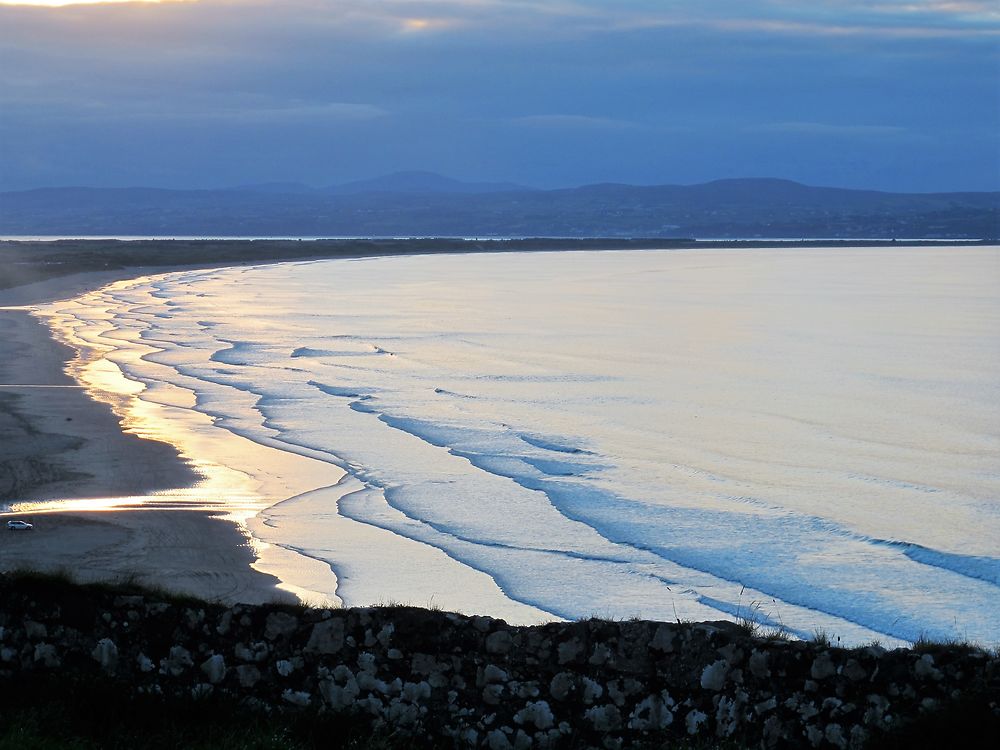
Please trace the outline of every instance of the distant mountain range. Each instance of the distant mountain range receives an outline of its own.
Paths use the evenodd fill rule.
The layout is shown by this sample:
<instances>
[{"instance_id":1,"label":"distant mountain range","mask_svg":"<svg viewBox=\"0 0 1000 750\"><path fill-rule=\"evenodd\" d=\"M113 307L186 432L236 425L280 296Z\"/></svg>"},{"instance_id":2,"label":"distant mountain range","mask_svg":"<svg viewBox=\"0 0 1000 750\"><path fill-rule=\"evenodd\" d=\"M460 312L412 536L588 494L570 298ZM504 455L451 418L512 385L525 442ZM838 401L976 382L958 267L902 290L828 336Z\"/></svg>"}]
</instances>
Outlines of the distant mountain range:
<instances>
[{"instance_id":1,"label":"distant mountain range","mask_svg":"<svg viewBox=\"0 0 1000 750\"><path fill-rule=\"evenodd\" d=\"M246 185L235 188L240 191L261 193L352 195L366 193L434 194L469 194L526 191L534 189L512 183L474 182L465 182L427 171L404 171L369 179L317 188L298 183L281 182Z\"/></svg>"},{"instance_id":2,"label":"distant mountain range","mask_svg":"<svg viewBox=\"0 0 1000 750\"><path fill-rule=\"evenodd\" d=\"M425 172L404 172L369 180L320 188L292 183L270 183L215 190L119 189L71 187L0 193L0 235L122 236L127 235L266 236L408 236L780 238L997 238L1000 234L1000 192L930 193L897 193L808 186L780 179L729 179L694 185L639 186L619 184L599 184L569 189L539 190L506 183L468 183Z\"/></svg>"}]
</instances>

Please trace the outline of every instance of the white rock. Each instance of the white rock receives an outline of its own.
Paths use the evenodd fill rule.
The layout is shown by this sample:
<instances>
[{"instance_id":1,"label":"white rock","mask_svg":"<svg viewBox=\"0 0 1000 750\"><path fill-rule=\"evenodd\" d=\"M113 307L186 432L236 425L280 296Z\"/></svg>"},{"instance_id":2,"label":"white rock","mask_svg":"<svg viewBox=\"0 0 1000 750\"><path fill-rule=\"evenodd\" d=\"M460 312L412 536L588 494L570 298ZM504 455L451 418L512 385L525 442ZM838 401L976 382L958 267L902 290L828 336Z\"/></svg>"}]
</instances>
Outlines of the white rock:
<instances>
[{"instance_id":1,"label":"white rock","mask_svg":"<svg viewBox=\"0 0 1000 750\"><path fill-rule=\"evenodd\" d=\"M914 665L914 673L916 677L923 679L928 677L938 681L943 674L934 665L934 660L932 654L924 654L921 658L916 661Z\"/></svg>"},{"instance_id":2,"label":"white rock","mask_svg":"<svg viewBox=\"0 0 1000 750\"><path fill-rule=\"evenodd\" d=\"M672 713L662 699L655 695L650 695L637 704L630 717L628 724L629 728L641 731L663 729L671 725L674 718Z\"/></svg>"},{"instance_id":3,"label":"white rock","mask_svg":"<svg viewBox=\"0 0 1000 750\"><path fill-rule=\"evenodd\" d=\"M227 634L230 631L233 614L231 610L226 610L220 617L217 625L215 629L218 634L223 635Z\"/></svg>"},{"instance_id":4,"label":"white rock","mask_svg":"<svg viewBox=\"0 0 1000 750\"><path fill-rule=\"evenodd\" d=\"M583 700L587 705L591 704L602 696L604 692L603 686L587 677L583 677L582 681L583 691Z\"/></svg>"},{"instance_id":5,"label":"white rock","mask_svg":"<svg viewBox=\"0 0 1000 750\"><path fill-rule=\"evenodd\" d=\"M776 698L773 696L766 700L755 704L754 710L758 715L762 715L776 708L777 704Z\"/></svg>"},{"instance_id":6,"label":"white rock","mask_svg":"<svg viewBox=\"0 0 1000 750\"><path fill-rule=\"evenodd\" d=\"M617 707L611 704L600 706L595 706L589 709L584 713L584 717L588 720L596 731L601 732L606 732L616 730L621 724L621 715Z\"/></svg>"},{"instance_id":7,"label":"white rock","mask_svg":"<svg viewBox=\"0 0 1000 750\"><path fill-rule=\"evenodd\" d=\"M822 652L814 661L811 667L810 673L812 678L818 681L823 680L836 674L837 668L828 652Z\"/></svg>"},{"instance_id":8,"label":"white rock","mask_svg":"<svg viewBox=\"0 0 1000 750\"><path fill-rule=\"evenodd\" d=\"M176 677L182 674L193 665L190 653L184 648L180 646L174 646L170 648L168 657L162 660L161 659L160 670L163 674L167 674Z\"/></svg>"},{"instance_id":9,"label":"white rock","mask_svg":"<svg viewBox=\"0 0 1000 750\"><path fill-rule=\"evenodd\" d=\"M306 653L335 654L342 649L344 642L344 622L342 618L333 618L319 622L314 625L308 641L304 649Z\"/></svg>"},{"instance_id":10,"label":"white rock","mask_svg":"<svg viewBox=\"0 0 1000 750\"><path fill-rule=\"evenodd\" d=\"M395 698L388 707L387 718L394 724L405 727L410 726L416 723L419 717L419 713L415 705L405 703Z\"/></svg>"},{"instance_id":11,"label":"white rock","mask_svg":"<svg viewBox=\"0 0 1000 750\"><path fill-rule=\"evenodd\" d=\"M698 733L700 726L708 719L707 715L702 712L695 709L689 712L685 719L685 724L687 731L690 735L694 735Z\"/></svg>"},{"instance_id":12,"label":"white rock","mask_svg":"<svg viewBox=\"0 0 1000 750\"><path fill-rule=\"evenodd\" d=\"M808 740L813 747L818 747L822 741L824 736L822 730L813 725L809 725L805 731L806 736Z\"/></svg>"},{"instance_id":13,"label":"white rock","mask_svg":"<svg viewBox=\"0 0 1000 750\"><path fill-rule=\"evenodd\" d=\"M605 665L614 655L608 646L604 644L599 644L595 646L591 656L588 661L589 664L597 666Z\"/></svg>"},{"instance_id":14,"label":"white rock","mask_svg":"<svg viewBox=\"0 0 1000 750\"><path fill-rule=\"evenodd\" d=\"M385 686L384 693L388 695L399 695L402 691L403 684L401 679L397 677Z\"/></svg>"},{"instance_id":15,"label":"white rock","mask_svg":"<svg viewBox=\"0 0 1000 750\"><path fill-rule=\"evenodd\" d=\"M827 742L837 748L844 750L847 746L847 741L844 735L841 725L837 723L832 723L827 725L824 733Z\"/></svg>"},{"instance_id":16,"label":"white rock","mask_svg":"<svg viewBox=\"0 0 1000 750\"><path fill-rule=\"evenodd\" d=\"M489 749L490 750L513 750L511 744L504 733L498 729L494 729L486 735L486 743Z\"/></svg>"},{"instance_id":17,"label":"white rock","mask_svg":"<svg viewBox=\"0 0 1000 750\"><path fill-rule=\"evenodd\" d=\"M388 647L395 629L394 624L390 623L383 627L376 637L377 641L384 647Z\"/></svg>"},{"instance_id":18,"label":"white rock","mask_svg":"<svg viewBox=\"0 0 1000 750\"><path fill-rule=\"evenodd\" d=\"M723 688L728 671L728 663L725 659L721 659L706 667L701 676L700 683L702 688L708 690L715 692L719 691Z\"/></svg>"},{"instance_id":19,"label":"white rock","mask_svg":"<svg viewBox=\"0 0 1000 750\"><path fill-rule=\"evenodd\" d=\"M653 638L650 642L650 648L656 650L668 653L673 652L673 643L676 637L676 633L673 628L665 624L660 624Z\"/></svg>"},{"instance_id":20,"label":"white rock","mask_svg":"<svg viewBox=\"0 0 1000 750\"><path fill-rule=\"evenodd\" d=\"M140 653L136 658L137 664L141 672L146 673L153 671L155 668L155 664L144 653Z\"/></svg>"},{"instance_id":21,"label":"white rock","mask_svg":"<svg viewBox=\"0 0 1000 750\"><path fill-rule=\"evenodd\" d=\"M509 680L507 672L492 664L490 664L485 667L483 674L483 679L486 684L499 683L505 683Z\"/></svg>"},{"instance_id":22,"label":"white rock","mask_svg":"<svg viewBox=\"0 0 1000 750\"><path fill-rule=\"evenodd\" d=\"M108 674L114 674L117 668L119 656L118 650L116 645L110 638L104 638L99 640L92 652L92 656L100 665L103 671Z\"/></svg>"},{"instance_id":23,"label":"white rock","mask_svg":"<svg viewBox=\"0 0 1000 750\"><path fill-rule=\"evenodd\" d=\"M224 680L227 670L224 658L221 654L215 654L204 661L201 665L201 670L206 676L210 683L214 685L220 683Z\"/></svg>"},{"instance_id":24,"label":"white rock","mask_svg":"<svg viewBox=\"0 0 1000 750\"><path fill-rule=\"evenodd\" d=\"M608 695L615 704L620 707L624 706L626 698L625 693L620 689L619 681L613 680L607 683L607 689Z\"/></svg>"},{"instance_id":25,"label":"white rock","mask_svg":"<svg viewBox=\"0 0 1000 750\"><path fill-rule=\"evenodd\" d=\"M739 721L739 707L737 703L726 695L720 696L716 714L716 735L722 737L729 737L736 731Z\"/></svg>"},{"instance_id":26,"label":"white rock","mask_svg":"<svg viewBox=\"0 0 1000 750\"><path fill-rule=\"evenodd\" d=\"M362 691L385 693L387 689L385 682L377 678L372 672L366 671L358 672L356 679L357 683Z\"/></svg>"},{"instance_id":27,"label":"white rock","mask_svg":"<svg viewBox=\"0 0 1000 750\"><path fill-rule=\"evenodd\" d=\"M531 723L539 730L546 730L554 726L555 723L553 714L549 705L545 700L530 702L513 716L514 720L517 724Z\"/></svg>"},{"instance_id":28,"label":"white rock","mask_svg":"<svg viewBox=\"0 0 1000 750\"><path fill-rule=\"evenodd\" d=\"M358 656L357 661L358 667L364 672L369 672L374 673L376 669L375 659L374 655L368 652L363 652Z\"/></svg>"},{"instance_id":29,"label":"white rock","mask_svg":"<svg viewBox=\"0 0 1000 750\"><path fill-rule=\"evenodd\" d=\"M540 692L537 682L532 681L518 684L516 692L519 698L526 700L536 698L539 696Z\"/></svg>"},{"instance_id":30,"label":"white rock","mask_svg":"<svg viewBox=\"0 0 1000 750\"><path fill-rule=\"evenodd\" d=\"M258 663L264 661L268 655L269 649L268 645L264 642L254 642L247 645L241 643L237 643L234 649L234 654L238 660L246 662Z\"/></svg>"},{"instance_id":31,"label":"white rock","mask_svg":"<svg viewBox=\"0 0 1000 750\"><path fill-rule=\"evenodd\" d=\"M333 677L338 683L343 684L349 681L354 681L354 675L346 665L341 664L334 668L332 675Z\"/></svg>"},{"instance_id":32,"label":"white rock","mask_svg":"<svg viewBox=\"0 0 1000 750\"><path fill-rule=\"evenodd\" d=\"M329 706L335 710L342 710L348 708L353 705L360 691L359 687L355 679L352 677L342 686L338 685L330 680L326 680L320 683L319 689L324 700Z\"/></svg>"},{"instance_id":33,"label":"white rock","mask_svg":"<svg viewBox=\"0 0 1000 750\"><path fill-rule=\"evenodd\" d=\"M311 700L311 696L308 692L298 691L292 691L290 688L283 691L282 696L283 700L290 704L302 707L308 706Z\"/></svg>"},{"instance_id":34,"label":"white rock","mask_svg":"<svg viewBox=\"0 0 1000 750\"><path fill-rule=\"evenodd\" d=\"M421 681L416 683L410 682L404 683L402 687L401 693L403 700L413 703L428 699L431 694L431 686L425 681Z\"/></svg>"}]
</instances>

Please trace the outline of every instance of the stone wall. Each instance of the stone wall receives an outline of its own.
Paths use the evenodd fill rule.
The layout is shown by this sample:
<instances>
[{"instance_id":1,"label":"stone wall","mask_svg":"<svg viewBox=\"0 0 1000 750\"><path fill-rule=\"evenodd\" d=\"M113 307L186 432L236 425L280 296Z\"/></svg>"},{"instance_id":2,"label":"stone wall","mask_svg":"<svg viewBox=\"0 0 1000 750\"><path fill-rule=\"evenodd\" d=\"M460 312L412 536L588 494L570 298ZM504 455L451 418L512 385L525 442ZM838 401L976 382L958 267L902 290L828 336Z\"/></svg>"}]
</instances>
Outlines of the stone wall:
<instances>
[{"instance_id":1,"label":"stone wall","mask_svg":"<svg viewBox=\"0 0 1000 750\"><path fill-rule=\"evenodd\" d=\"M613 748L658 745L671 738L731 738L749 746L854 748L885 731L969 695L985 696L984 711L1000 714L1000 660L997 655L960 647L887 651L877 646L845 650L814 643L755 639L733 623L660 623L641 621L556 623L535 627L512 627L499 620L411 608L306 609L277 605L230 607L172 600L165 596L0 577L0 679L14 679L28 671L73 671L117 677L140 691L204 694L225 690L262 706L358 712L373 723L432 737L447 746L502 748L588 747Z\"/></svg>"}]
</instances>

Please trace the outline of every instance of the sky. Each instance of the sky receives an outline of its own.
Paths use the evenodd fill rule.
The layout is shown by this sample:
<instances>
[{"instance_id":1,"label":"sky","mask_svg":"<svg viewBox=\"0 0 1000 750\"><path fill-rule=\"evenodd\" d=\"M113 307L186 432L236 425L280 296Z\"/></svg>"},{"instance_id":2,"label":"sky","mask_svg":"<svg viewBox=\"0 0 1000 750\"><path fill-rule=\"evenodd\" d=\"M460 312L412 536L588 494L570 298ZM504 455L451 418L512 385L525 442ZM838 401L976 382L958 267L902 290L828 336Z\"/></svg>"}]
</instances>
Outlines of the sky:
<instances>
[{"instance_id":1,"label":"sky","mask_svg":"<svg viewBox=\"0 0 1000 750\"><path fill-rule=\"evenodd\" d=\"M508 181L546 189L600 182L687 184L732 177L780 177L810 184L901 191L1000 190L1000 7L995 2L922 0L207 0L85 3L61 0L16 3L0 0L0 191L55 186L210 188L280 181L322 186L404 170L429 170L467 181Z\"/></svg>"}]
</instances>

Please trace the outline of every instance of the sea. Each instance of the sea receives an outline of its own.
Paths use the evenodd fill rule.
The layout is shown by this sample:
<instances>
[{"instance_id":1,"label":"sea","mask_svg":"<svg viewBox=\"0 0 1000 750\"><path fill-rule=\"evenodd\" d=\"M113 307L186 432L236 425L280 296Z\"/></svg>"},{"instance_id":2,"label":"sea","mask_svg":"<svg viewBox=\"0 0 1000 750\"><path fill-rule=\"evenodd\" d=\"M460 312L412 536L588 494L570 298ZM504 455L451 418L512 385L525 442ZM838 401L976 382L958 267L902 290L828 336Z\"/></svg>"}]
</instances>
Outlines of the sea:
<instances>
[{"instance_id":1,"label":"sea","mask_svg":"<svg viewBox=\"0 0 1000 750\"><path fill-rule=\"evenodd\" d=\"M836 642L897 644L928 637L1000 645L1000 247L951 247L714 249L433 255L301 262L167 273L132 279L38 309L59 337L79 351L70 371L96 397L114 406L129 431L172 442L205 478L198 486L142 498L108 499L108 506L204 507L239 524L260 559L255 565L307 600L348 606L399 603L496 616L518 623L595 617L743 621L805 639L820 633Z\"/></svg>"}]
</instances>

